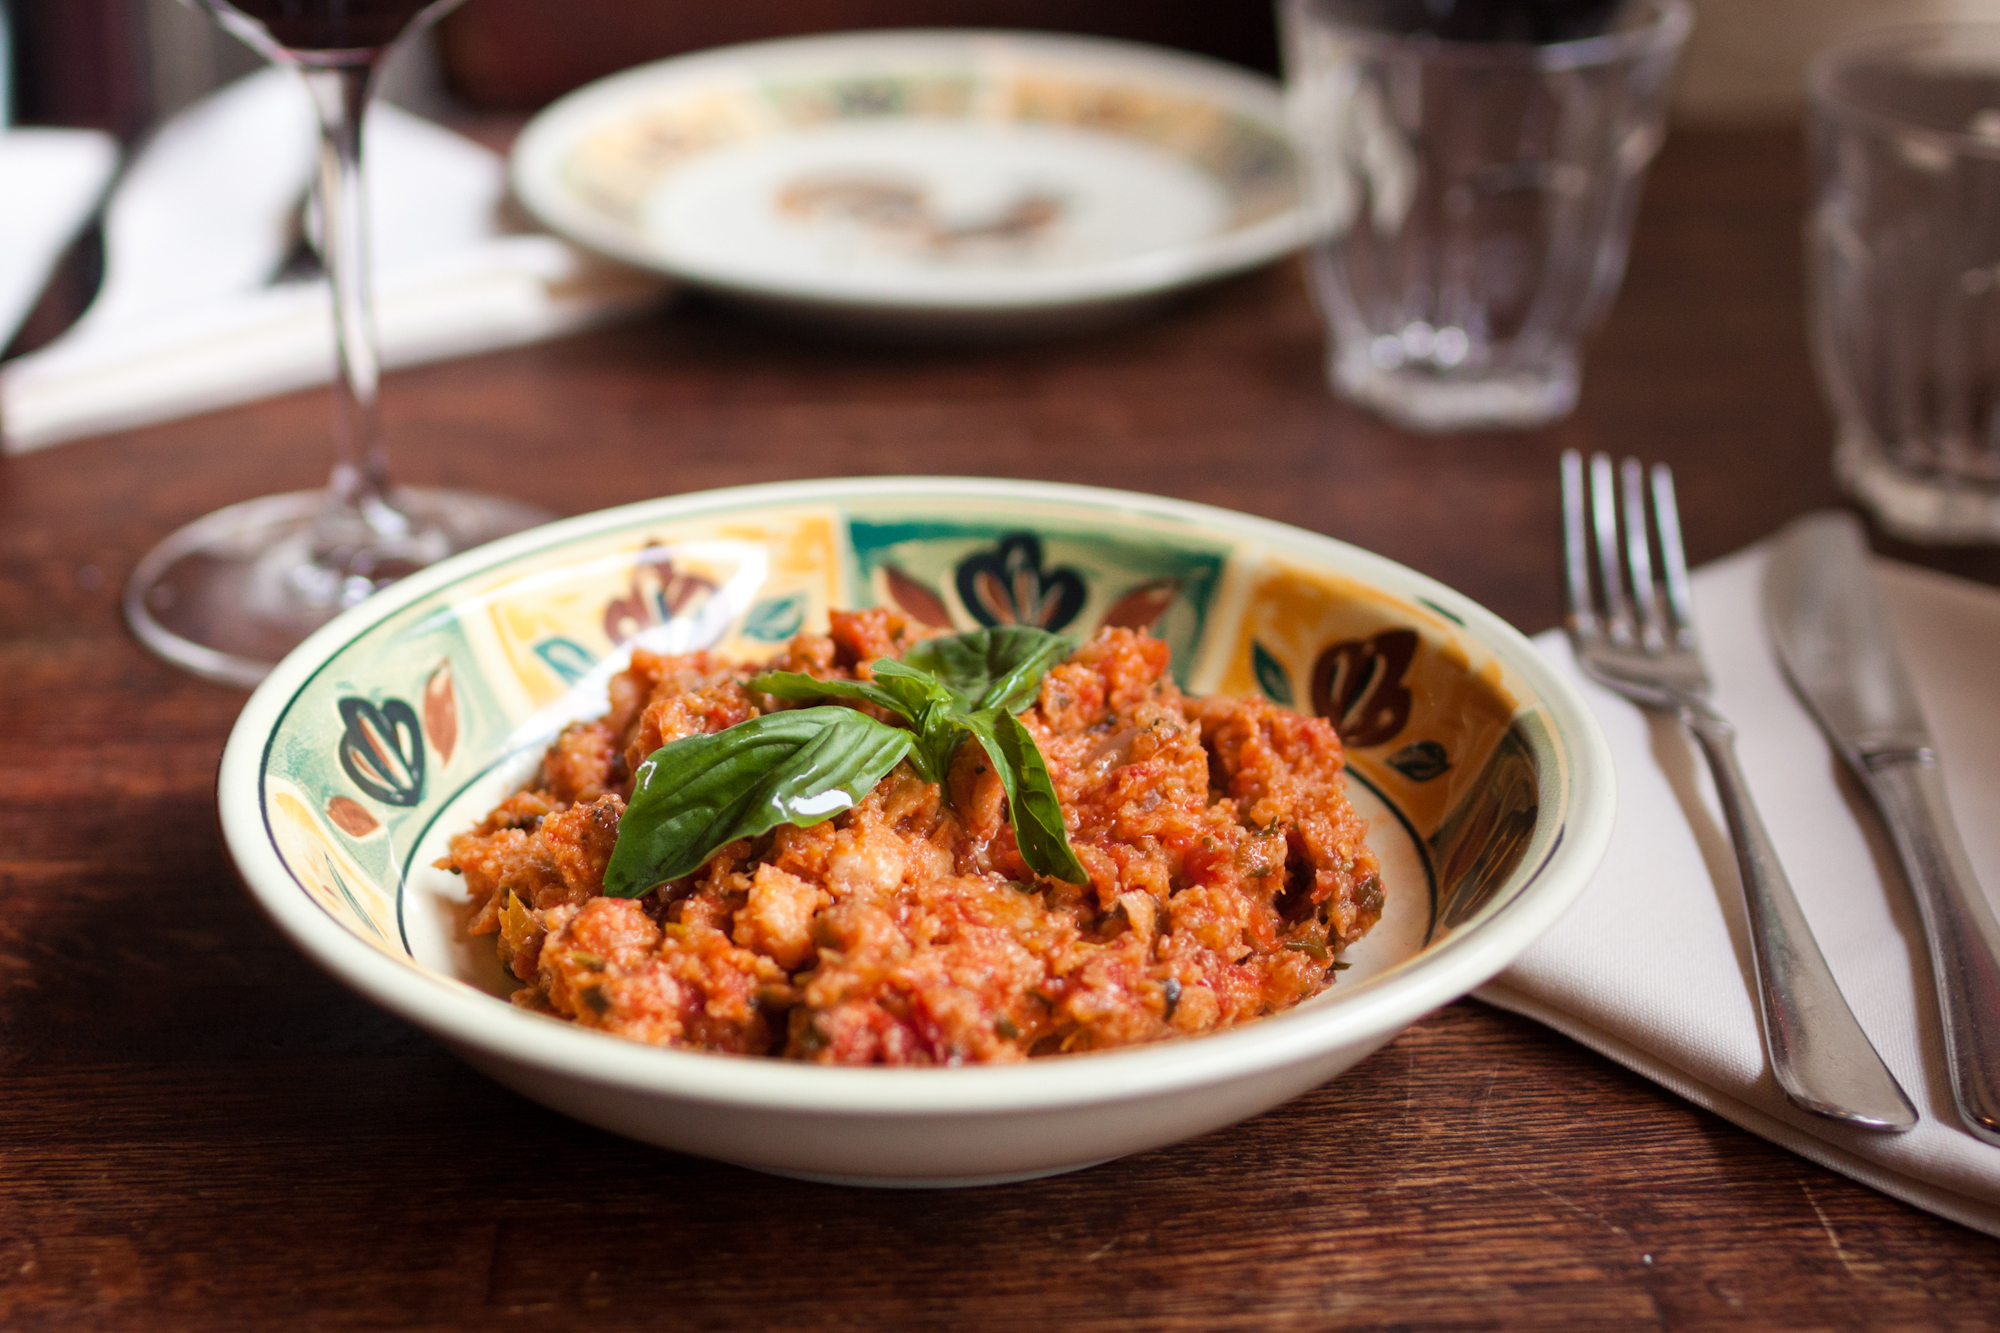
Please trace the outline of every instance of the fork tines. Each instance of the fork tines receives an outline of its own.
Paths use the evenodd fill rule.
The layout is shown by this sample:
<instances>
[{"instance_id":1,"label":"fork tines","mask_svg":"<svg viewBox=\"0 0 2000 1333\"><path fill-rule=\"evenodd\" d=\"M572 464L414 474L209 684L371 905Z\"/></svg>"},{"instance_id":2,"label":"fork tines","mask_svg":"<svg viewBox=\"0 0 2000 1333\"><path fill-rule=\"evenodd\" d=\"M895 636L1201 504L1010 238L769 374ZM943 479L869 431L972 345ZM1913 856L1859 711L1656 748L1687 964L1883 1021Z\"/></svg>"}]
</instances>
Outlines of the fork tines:
<instances>
[{"instance_id":1,"label":"fork tines","mask_svg":"<svg viewBox=\"0 0 2000 1333\"><path fill-rule=\"evenodd\" d=\"M1580 636L1606 638L1615 645L1656 651L1668 645L1694 647L1692 601L1671 472L1665 464L1653 464L1649 473L1636 458L1624 458L1615 475L1612 460L1606 453L1592 454L1586 488L1583 457L1572 449L1561 455L1567 589L1571 632ZM1590 552L1596 553L1598 599L1593 596ZM1653 540L1658 543L1660 581L1654 575ZM1647 483L1650 481L1652 522L1647 521ZM1623 535L1621 560L1621 507Z\"/></svg>"}]
</instances>

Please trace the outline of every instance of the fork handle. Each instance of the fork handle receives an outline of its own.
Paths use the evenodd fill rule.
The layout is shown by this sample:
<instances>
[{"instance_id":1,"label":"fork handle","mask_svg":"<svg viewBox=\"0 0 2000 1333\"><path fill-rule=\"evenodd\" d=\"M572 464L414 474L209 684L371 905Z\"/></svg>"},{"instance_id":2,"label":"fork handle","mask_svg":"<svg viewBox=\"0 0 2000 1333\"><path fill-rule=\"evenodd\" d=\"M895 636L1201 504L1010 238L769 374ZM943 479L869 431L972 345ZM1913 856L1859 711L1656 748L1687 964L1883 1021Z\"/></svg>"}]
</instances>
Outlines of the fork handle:
<instances>
[{"instance_id":1,"label":"fork handle","mask_svg":"<svg viewBox=\"0 0 2000 1333\"><path fill-rule=\"evenodd\" d=\"M1681 720L1698 741L1713 774L1733 842L1745 900L1765 1043L1773 1073L1787 1096L1804 1110L1867 1128L1904 1132L1916 1125L1918 1113L1853 1016L1817 946L1754 803L1735 754L1733 725L1698 699L1680 708Z\"/></svg>"}]
</instances>

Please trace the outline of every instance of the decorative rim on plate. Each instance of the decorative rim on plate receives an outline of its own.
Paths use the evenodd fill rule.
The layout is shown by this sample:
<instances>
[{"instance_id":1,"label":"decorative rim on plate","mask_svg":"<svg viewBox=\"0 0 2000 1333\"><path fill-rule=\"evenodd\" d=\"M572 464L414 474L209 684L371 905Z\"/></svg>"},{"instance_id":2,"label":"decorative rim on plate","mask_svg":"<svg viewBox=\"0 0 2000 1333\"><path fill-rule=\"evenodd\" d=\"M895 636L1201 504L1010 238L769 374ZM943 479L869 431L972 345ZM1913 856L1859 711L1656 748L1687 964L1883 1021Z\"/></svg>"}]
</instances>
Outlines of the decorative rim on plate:
<instances>
[{"instance_id":1,"label":"decorative rim on plate","mask_svg":"<svg viewBox=\"0 0 2000 1333\"><path fill-rule=\"evenodd\" d=\"M1386 559L1313 533L1215 508L1116 491L1030 482L891 477L783 483L644 502L525 532L420 572L330 623L284 660L246 704L224 753L217 796L225 839L253 898L312 959L372 999L460 1047L598 1082L725 1105L861 1114L975 1113L1121 1102L1289 1065L1343 1041L1392 1032L1491 978L1571 904L1608 844L1614 799L1606 744L1574 688L1513 628L1462 595ZM416 961L386 921L375 922L328 857L347 856L352 874L400 881L410 874L412 821L435 822L443 796L425 793L426 754L447 768L474 714L485 709L489 751L536 753L578 699L570 684L615 660L562 626L595 625L612 646L640 620L708 642L776 644L795 619L823 615L828 597L856 592L953 620L1007 611L980 601L1030 593L1047 616L1066 611L1082 626L1152 613L1164 638L1184 640L1196 687L1295 689L1308 662L1315 698L1347 678L1374 682L1352 707L1377 708L1411 663L1409 643L1350 640L1311 657L1313 641L1287 642L1282 625L1332 624L1360 596L1385 625L1420 624L1428 658L1477 687L1439 695L1454 709L1511 700L1496 726L1475 723L1483 756L1462 750L1463 780L1427 808L1409 794L1450 770L1392 727L1373 748L1351 745L1357 772L1394 784L1433 847L1463 862L1449 871L1436 939L1407 960L1288 1012L1196 1039L1002 1067L903 1069L830 1068L644 1046L530 1013ZM1016 533L961 538L935 530L954 513L974 514L990 529L1032 514L1081 543L1108 526L1146 537L1109 578L1071 580L1088 557L1035 550ZM506 662L490 689L543 691L505 701L471 691L474 664ZM1173 560L1181 591L1163 612L1153 559ZM747 549L769 551L739 581L708 578ZM1277 629L1256 617L1264 605L1284 606ZM998 562L1009 578L983 581L984 563ZM310 691L310 725L290 714ZM720 611L703 629L702 596ZM1462 837L1453 821L1484 826Z\"/></svg>"},{"instance_id":2,"label":"decorative rim on plate","mask_svg":"<svg viewBox=\"0 0 2000 1333\"><path fill-rule=\"evenodd\" d=\"M512 153L513 188L529 210L552 229L618 259L732 293L791 304L911 312L1007 313L1114 302L1153 294L1269 262L1304 243L1308 230L1278 86L1264 76L1192 55L1118 41L1015 32L917 30L857 33L746 44L648 64L594 83L551 104L526 127ZM649 205L722 151L888 126L972 135L1007 130L1148 154L1201 181L1221 201L1215 222L1191 235L1045 266L1003 264L917 270L919 282L891 268L833 263L785 270L676 243L648 224ZM855 199L853 189L814 196L868 225L905 217L922 199ZM998 231L1022 237L1061 212L1060 193L1024 203Z\"/></svg>"}]
</instances>

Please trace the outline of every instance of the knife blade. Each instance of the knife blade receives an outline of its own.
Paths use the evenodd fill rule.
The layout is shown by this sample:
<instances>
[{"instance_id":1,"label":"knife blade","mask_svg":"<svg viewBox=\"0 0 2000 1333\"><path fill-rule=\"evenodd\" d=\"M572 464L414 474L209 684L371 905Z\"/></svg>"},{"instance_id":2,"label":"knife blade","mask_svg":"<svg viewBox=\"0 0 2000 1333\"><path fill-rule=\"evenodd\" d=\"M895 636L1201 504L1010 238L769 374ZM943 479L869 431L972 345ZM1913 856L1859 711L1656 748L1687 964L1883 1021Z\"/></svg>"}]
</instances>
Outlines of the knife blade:
<instances>
[{"instance_id":1,"label":"knife blade","mask_svg":"<svg viewBox=\"0 0 2000 1333\"><path fill-rule=\"evenodd\" d=\"M1924 926L1942 1018L1953 1095L1969 1133L2000 1146L2000 927L1974 875L1950 812L1932 739L1874 586L1862 524L1848 513L1830 512L1804 516L1781 532L1767 568L1763 606L1777 655L1794 687L1871 796L1891 834Z\"/></svg>"}]
</instances>

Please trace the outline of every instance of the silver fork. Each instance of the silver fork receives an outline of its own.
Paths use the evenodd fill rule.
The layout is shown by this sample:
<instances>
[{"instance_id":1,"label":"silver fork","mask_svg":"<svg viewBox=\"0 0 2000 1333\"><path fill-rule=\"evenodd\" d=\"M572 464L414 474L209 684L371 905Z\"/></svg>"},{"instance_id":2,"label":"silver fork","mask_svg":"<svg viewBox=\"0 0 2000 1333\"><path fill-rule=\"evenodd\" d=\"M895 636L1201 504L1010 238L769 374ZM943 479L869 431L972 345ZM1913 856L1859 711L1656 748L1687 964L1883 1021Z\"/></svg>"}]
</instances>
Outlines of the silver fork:
<instances>
[{"instance_id":1,"label":"silver fork","mask_svg":"<svg viewBox=\"0 0 2000 1333\"><path fill-rule=\"evenodd\" d=\"M1900 1131L1914 1127L1918 1114L1854 1018L1814 941L1735 759L1733 726L1708 703L1710 685L1695 633L1691 595L1670 471L1658 463L1647 473L1635 459L1625 459L1615 479L1610 457L1592 456L1587 499L1582 456L1572 449L1561 457L1570 638L1581 666L1594 679L1645 707L1674 713L1696 739L1713 774L1734 845L1748 919L1765 1046L1775 1078L1791 1101L1809 1112L1873 1129ZM1648 488L1663 580L1655 581L1647 517ZM1591 536L1595 541L1597 595L1592 595Z\"/></svg>"}]
</instances>

